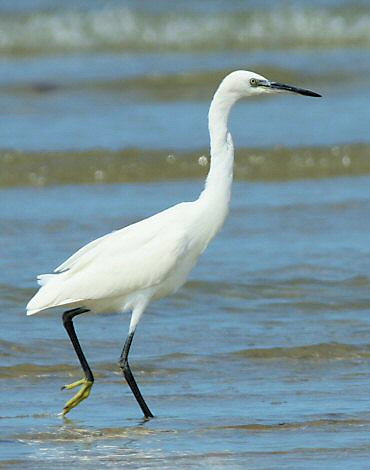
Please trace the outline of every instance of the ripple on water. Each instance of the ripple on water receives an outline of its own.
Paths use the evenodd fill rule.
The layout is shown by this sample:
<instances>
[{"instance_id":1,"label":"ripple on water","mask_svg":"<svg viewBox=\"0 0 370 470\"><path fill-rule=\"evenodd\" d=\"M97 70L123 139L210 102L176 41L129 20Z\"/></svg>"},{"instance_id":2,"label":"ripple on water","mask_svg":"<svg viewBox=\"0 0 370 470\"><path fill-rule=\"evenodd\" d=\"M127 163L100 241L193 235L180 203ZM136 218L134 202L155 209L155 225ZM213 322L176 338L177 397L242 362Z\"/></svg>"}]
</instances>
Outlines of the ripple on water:
<instances>
[{"instance_id":1,"label":"ripple on water","mask_svg":"<svg viewBox=\"0 0 370 470\"><path fill-rule=\"evenodd\" d=\"M247 349L241 350L233 353L234 356L254 359L269 360L276 359L322 361L339 360L362 359L368 359L370 356L370 345L359 346L347 344L331 343L321 343L319 344L312 344L304 346L292 347L279 347L269 348Z\"/></svg>"}]
</instances>

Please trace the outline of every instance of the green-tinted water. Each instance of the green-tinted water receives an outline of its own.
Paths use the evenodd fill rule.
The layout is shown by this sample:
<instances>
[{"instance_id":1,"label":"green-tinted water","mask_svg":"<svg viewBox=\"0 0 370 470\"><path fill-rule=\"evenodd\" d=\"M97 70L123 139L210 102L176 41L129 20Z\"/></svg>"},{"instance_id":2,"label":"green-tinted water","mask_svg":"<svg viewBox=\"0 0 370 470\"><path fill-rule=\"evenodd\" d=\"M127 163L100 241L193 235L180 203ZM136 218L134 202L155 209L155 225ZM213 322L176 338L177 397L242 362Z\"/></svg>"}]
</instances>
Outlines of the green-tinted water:
<instances>
[{"instance_id":1,"label":"green-tinted water","mask_svg":"<svg viewBox=\"0 0 370 470\"><path fill-rule=\"evenodd\" d=\"M370 15L367 1L295 0L288 2L262 1L174 1L68 0L4 0L0 6L0 323L0 465L11 468L77 468L181 469L367 468L370 455L369 433L370 281L370 180L369 151ZM51 270L87 241L152 214L172 204L197 197L208 168L209 155L206 116L213 91L226 72L241 68L256 70L274 80L306 87L324 95L320 100L285 95L241 102L232 114L230 126L236 146L235 183L230 215L222 232L205 253L187 284L177 295L152 305L140 323L133 347L131 364L143 393L157 417L146 424L116 364L127 333L129 317L118 314L80 316L75 325L97 379L90 397L63 420L57 415L72 392L60 391L62 385L81 378L79 366L58 315L25 316L25 305L36 289L35 275Z\"/></svg>"}]
</instances>

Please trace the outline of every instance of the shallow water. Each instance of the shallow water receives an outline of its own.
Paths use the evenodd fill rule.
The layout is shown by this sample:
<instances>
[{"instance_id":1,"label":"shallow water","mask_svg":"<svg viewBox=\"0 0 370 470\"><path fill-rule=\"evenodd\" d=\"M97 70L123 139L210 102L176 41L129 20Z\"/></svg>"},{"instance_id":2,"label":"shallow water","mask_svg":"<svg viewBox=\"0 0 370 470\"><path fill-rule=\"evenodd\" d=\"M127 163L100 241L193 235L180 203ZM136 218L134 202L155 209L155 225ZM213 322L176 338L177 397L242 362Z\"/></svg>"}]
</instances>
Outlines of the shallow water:
<instances>
[{"instance_id":1,"label":"shallow water","mask_svg":"<svg viewBox=\"0 0 370 470\"><path fill-rule=\"evenodd\" d=\"M77 0L3 0L0 5L0 230L0 466L12 468L77 468L183 469L369 468L370 259L370 141L369 137L370 15L367 0L226 1ZM157 418L146 423L116 364L127 333L129 317L118 314L80 316L75 325L96 378L91 396L64 419L57 416L73 392L59 391L62 385L79 379L82 373L58 315L25 316L25 305L36 290L35 275L50 271L84 243L178 202L197 198L209 163L206 115L214 88L228 71L241 68L255 70L275 80L295 84L324 94L322 100L283 95L241 102L232 114L230 125L237 151L231 213L224 228L200 260L189 281L178 294L150 306L138 328L131 354L132 367L145 397Z\"/></svg>"},{"instance_id":2,"label":"shallow water","mask_svg":"<svg viewBox=\"0 0 370 470\"><path fill-rule=\"evenodd\" d=\"M132 365L145 397L158 417L146 423L141 421L140 412L116 365L127 332L128 317L120 315L84 315L76 320L77 330L97 378L91 396L64 420L56 416L70 394L59 390L61 385L79 379L80 371L58 315L24 316L24 304L35 290L33 275L49 270L87 240L156 211L170 203L197 195L201 182L169 182L140 184L3 189L0 197L8 203L0 208L3 225L0 278L3 331L0 360L2 436L2 460L24 468L58 466L75 463L83 467L124 465L130 468L173 468L174 464L187 468L231 468L259 467L310 468L319 464L331 469L354 461L359 469L368 461L370 449L367 437L370 425L369 396L369 321L370 250L368 246L370 198L370 177L267 183L239 183L235 184L231 214L223 231L206 252L187 285L177 295L153 304L140 324L132 352Z\"/></svg>"}]
</instances>

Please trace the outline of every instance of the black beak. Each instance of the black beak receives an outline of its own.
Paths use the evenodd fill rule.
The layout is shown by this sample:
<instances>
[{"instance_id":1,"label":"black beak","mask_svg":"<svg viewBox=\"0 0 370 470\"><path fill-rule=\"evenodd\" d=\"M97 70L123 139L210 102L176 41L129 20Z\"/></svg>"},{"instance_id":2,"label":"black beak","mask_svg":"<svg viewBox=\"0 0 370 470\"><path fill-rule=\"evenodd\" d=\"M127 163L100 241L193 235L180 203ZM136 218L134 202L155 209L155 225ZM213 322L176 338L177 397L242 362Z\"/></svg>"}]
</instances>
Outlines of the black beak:
<instances>
[{"instance_id":1,"label":"black beak","mask_svg":"<svg viewBox=\"0 0 370 470\"><path fill-rule=\"evenodd\" d=\"M316 97L321 97L321 95L312 91L280 83L276 82L268 82L268 84L262 86L267 86L272 89L274 90L278 90L291 92L296 93L307 96Z\"/></svg>"}]
</instances>

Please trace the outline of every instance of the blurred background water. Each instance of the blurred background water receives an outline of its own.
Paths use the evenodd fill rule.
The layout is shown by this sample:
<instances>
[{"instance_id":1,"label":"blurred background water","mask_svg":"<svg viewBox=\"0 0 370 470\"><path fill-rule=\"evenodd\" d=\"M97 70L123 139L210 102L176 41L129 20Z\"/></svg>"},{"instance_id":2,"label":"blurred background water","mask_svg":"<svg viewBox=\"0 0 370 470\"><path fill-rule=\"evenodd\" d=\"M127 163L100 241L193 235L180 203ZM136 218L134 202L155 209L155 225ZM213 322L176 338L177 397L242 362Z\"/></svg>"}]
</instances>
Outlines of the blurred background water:
<instances>
[{"instance_id":1,"label":"blurred background water","mask_svg":"<svg viewBox=\"0 0 370 470\"><path fill-rule=\"evenodd\" d=\"M370 455L369 369L370 205L370 9L368 0L214 1L122 0L1 0L0 5L0 305L1 309L0 370L1 465L17 468L111 467L140 468L270 468L367 468ZM208 168L207 108L218 83L229 71L245 68L277 80L321 92L322 100L281 94L242 102L233 110L230 126L236 146L235 183L230 218L179 294L152 305L141 322L132 351L132 365L143 392L158 418L145 423L116 365L127 331L127 315L83 316L76 321L77 330L97 378L91 397L63 420L56 416L69 396L59 386L81 377L75 356L58 316L25 317L24 306L36 290L35 275L50 271L85 242L179 202L197 197Z\"/></svg>"}]
</instances>

